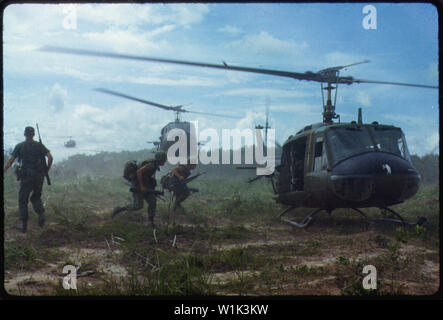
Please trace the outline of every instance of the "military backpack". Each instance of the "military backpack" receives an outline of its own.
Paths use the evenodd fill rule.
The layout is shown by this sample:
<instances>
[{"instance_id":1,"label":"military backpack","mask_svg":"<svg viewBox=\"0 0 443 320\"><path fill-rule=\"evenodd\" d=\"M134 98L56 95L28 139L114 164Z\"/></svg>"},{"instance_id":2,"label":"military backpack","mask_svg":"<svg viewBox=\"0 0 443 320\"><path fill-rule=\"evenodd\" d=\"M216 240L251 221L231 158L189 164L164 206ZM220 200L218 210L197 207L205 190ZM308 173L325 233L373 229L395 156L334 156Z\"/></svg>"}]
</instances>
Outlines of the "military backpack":
<instances>
[{"instance_id":1,"label":"military backpack","mask_svg":"<svg viewBox=\"0 0 443 320\"><path fill-rule=\"evenodd\" d=\"M129 181L133 181L137 179L137 175L136 173L139 168L149 163L151 163L155 160L146 160L137 165L137 161L131 160L126 162L124 167L123 174L123 178ZM151 172L147 172L146 174L145 172L145 176L148 176L152 174Z\"/></svg>"},{"instance_id":2,"label":"military backpack","mask_svg":"<svg viewBox=\"0 0 443 320\"><path fill-rule=\"evenodd\" d=\"M163 188L168 188L172 182L172 174L170 171L169 173L161 177L160 182Z\"/></svg>"},{"instance_id":3,"label":"military backpack","mask_svg":"<svg viewBox=\"0 0 443 320\"><path fill-rule=\"evenodd\" d=\"M134 160L129 160L131 161L127 161L124 167L123 174L123 178L129 181L132 181L136 179L136 172L139 167L137 164L138 163Z\"/></svg>"}]
</instances>

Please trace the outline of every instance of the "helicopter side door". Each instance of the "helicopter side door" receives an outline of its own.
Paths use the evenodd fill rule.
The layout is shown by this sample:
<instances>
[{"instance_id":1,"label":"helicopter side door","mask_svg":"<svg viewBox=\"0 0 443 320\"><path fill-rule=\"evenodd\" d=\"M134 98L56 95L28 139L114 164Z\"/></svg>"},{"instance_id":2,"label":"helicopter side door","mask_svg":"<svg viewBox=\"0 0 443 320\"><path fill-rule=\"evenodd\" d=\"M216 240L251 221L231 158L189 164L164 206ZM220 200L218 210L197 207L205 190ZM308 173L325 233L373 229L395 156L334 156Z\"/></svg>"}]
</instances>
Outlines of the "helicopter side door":
<instances>
[{"instance_id":1,"label":"helicopter side door","mask_svg":"<svg viewBox=\"0 0 443 320\"><path fill-rule=\"evenodd\" d=\"M276 167L277 172L274 176L275 193L282 193L298 191L303 191L304 187L304 164L307 136L303 136L286 144L283 149L281 161L281 164Z\"/></svg>"},{"instance_id":2,"label":"helicopter side door","mask_svg":"<svg viewBox=\"0 0 443 320\"><path fill-rule=\"evenodd\" d=\"M307 160L306 182L309 187L307 189L312 192L323 191L327 189L328 174L327 172L328 164L324 135L323 133L312 135L310 139L310 145L308 150L309 156Z\"/></svg>"}]
</instances>

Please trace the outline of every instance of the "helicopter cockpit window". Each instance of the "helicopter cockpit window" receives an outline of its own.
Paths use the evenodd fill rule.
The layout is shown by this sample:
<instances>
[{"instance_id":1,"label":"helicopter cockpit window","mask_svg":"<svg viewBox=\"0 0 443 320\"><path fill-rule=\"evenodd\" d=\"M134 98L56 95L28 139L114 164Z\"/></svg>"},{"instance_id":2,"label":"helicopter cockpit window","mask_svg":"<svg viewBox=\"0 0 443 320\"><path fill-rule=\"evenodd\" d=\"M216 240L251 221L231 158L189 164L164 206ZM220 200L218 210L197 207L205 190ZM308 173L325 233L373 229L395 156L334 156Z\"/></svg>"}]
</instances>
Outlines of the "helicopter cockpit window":
<instances>
[{"instance_id":1,"label":"helicopter cockpit window","mask_svg":"<svg viewBox=\"0 0 443 320\"><path fill-rule=\"evenodd\" d=\"M363 153L376 150L375 148L368 131L364 128L353 129L345 128L336 128L331 130L327 134L327 138L329 146L331 153L331 159L334 164L349 157Z\"/></svg>"},{"instance_id":2,"label":"helicopter cockpit window","mask_svg":"<svg viewBox=\"0 0 443 320\"><path fill-rule=\"evenodd\" d=\"M379 150L385 152L392 153L402 157L408 160L410 160L409 154L407 148L406 142L403 134L400 129L393 128L389 128L377 129L371 128L371 132L373 136Z\"/></svg>"}]
</instances>

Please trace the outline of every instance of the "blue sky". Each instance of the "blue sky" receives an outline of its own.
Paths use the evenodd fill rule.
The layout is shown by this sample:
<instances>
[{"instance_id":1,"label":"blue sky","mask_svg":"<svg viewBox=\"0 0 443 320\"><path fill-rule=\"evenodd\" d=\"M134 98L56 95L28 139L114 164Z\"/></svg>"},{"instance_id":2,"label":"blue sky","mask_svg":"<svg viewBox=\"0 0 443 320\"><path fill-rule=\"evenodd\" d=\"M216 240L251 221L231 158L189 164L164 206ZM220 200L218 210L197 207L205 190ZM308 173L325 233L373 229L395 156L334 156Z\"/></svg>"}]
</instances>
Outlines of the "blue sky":
<instances>
[{"instance_id":1,"label":"blue sky","mask_svg":"<svg viewBox=\"0 0 443 320\"><path fill-rule=\"evenodd\" d=\"M438 85L438 16L436 8L429 4L372 4L377 9L377 29L367 30L362 27L364 3L346 4L332 4L263 3L259 4L136 4L58 5L16 4L6 7L3 13L4 148L9 148L22 140L24 127L38 123L46 145L58 161L80 151L87 153L101 151L139 150L150 146L145 141L157 139L161 128L175 118L172 113L91 90L102 87L166 105L187 104L189 110L240 116L238 120L185 115L182 120L198 120L199 129L212 128L218 129L251 128L264 121L266 104L270 107L271 127L276 129L276 139L281 142L307 124L322 121L321 84L257 74L145 62L65 55L38 51L39 47L48 45L212 63L217 63L300 72L313 71L369 59L370 63L358 65L342 71L341 75L364 79ZM362 107L364 122L376 121L400 126L405 132L411 153L424 155L439 145L439 119L438 90L374 84L354 84L339 87L336 111L345 122L357 119L357 108ZM65 149L62 144L72 135L78 144L78 149Z\"/></svg>"}]
</instances>

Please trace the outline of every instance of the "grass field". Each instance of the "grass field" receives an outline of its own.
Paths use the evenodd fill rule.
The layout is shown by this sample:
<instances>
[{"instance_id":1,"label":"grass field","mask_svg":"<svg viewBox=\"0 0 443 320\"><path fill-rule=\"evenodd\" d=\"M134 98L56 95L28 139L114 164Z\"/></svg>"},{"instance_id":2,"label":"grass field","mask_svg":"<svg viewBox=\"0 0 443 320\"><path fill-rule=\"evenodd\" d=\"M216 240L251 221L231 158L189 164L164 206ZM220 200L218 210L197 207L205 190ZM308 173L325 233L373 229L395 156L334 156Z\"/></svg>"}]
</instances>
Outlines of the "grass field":
<instances>
[{"instance_id":1,"label":"grass field","mask_svg":"<svg viewBox=\"0 0 443 320\"><path fill-rule=\"evenodd\" d=\"M346 295L427 295L435 293L439 287L439 186L423 187L414 198L394 208L408 220L416 221L419 216L425 216L428 221L424 228L401 229L394 225L373 222L368 225L357 215L348 210L336 210L331 216L319 214L313 224L306 230L294 230L291 226L280 221L276 216L284 208L272 201L272 188L265 179L249 185L242 180L197 179L189 185L201 191L191 195L184 204L185 211L174 215L170 211L170 196L166 192L165 201L158 201L155 232L146 226L146 204L143 210L123 213L111 220L110 214L114 206L127 203L132 198L121 178L99 177L83 177L67 181L54 178L50 187L45 184L43 199L46 209L47 222L44 228L38 228L37 217L30 205L30 219L27 233L23 234L11 228L19 222L17 200L18 184L9 171L4 178L5 246L5 288L11 295L82 295L145 295L154 296L209 295L213 296ZM363 266L373 264L377 269L377 289L369 291L362 288ZM62 285L64 265L77 266L77 290L65 290ZM372 219L378 215L378 209L365 210ZM293 215L300 220L305 212L301 210Z\"/></svg>"}]
</instances>

